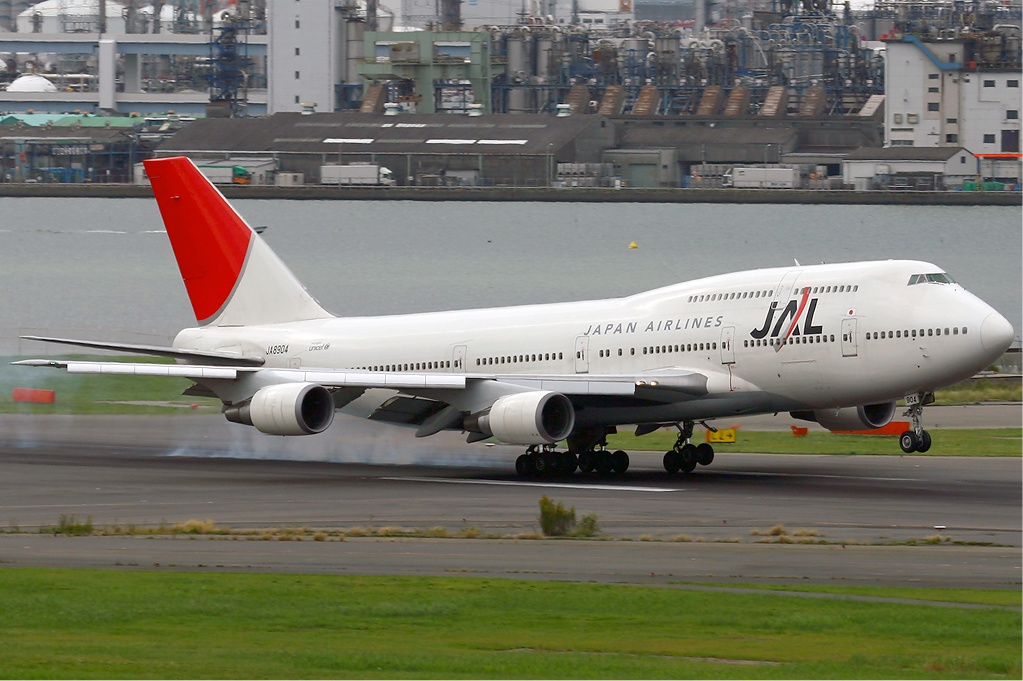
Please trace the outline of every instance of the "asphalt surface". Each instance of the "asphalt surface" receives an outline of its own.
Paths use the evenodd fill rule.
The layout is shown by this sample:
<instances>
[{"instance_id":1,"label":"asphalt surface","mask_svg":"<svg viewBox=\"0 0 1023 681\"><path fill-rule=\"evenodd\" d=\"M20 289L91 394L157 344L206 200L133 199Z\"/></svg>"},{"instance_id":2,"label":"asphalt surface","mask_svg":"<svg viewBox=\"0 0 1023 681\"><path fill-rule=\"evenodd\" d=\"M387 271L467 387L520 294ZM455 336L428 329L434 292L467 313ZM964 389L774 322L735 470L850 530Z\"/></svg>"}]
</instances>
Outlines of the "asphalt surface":
<instances>
[{"instance_id":1,"label":"asphalt surface","mask_svg":"<svg viewBox=\"0 0 1023 681\"><path fill-rule=\"evenodd\" d=\"M576 476L566 480L519 480L510 469L519 448L467 446L457 437L415 441L407 430L344 422L320 438L269 438L211 415L175 417L0 417L0 530L0 565L222 570L362 574L461 575L635 583L705 582L947 586L1019 589L1021 584L1021 459L724 454L689 477L666 477L658 453L634 453L629 474L619 477ZM71 514L99 525L154 525L206 518L233 528L443 528L453 536L470 528L497 539L352 538L326 542L204 538L68 537L38 534L37 530ZM583 514L596 513L604 541L536 540L538 501L543 493ZM793 540L825 544L780 544L766 532L782 524ZM1019 405L1007 408L997 425L1018 425Z\"/></svg>"}]
</instances>

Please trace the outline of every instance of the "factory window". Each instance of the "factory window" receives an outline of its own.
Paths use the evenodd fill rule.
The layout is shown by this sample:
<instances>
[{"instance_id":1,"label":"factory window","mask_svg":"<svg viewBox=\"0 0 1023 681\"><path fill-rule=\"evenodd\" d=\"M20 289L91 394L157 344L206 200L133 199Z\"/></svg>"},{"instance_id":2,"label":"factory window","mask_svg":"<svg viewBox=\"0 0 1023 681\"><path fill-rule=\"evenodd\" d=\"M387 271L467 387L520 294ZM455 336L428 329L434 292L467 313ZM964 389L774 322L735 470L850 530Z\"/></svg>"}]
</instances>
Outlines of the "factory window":
<instances>
[{"instance_id":1,"label":"factory window","mask_svg":"<svg viewBox=\"0 0 1023 681\"><path fill-rule=\"evenodd\" d=\"M939 93L939 88L937 87L929 87L928 90L929 93Z\"/></svg>"},{"instance_id":2,"label":"factory window","mask_svg":"<svg viewBox=\"0 0 1023 681\"><path fill-rule=\"evenodd\" d=\"M903 118L902 114L897 113L893 115L893 122L896 124L902 124Z\"/></svg>"},{"instance_id":3,"label":"factory window","mask_svg":"<svg viewBox=\"0 0 1023 681\"><path fill-rule=\"evenodd\" d=\"M991 88L995 87L995 80L983 80L983 87L987 88Z\"/></svg>"},{"instance_id":4,"label":"factory window","mask_svg":"<svg viewBox=\"0 0 1023 681\"><path fill-rule=\"evenodd\" d=\"M296 70L295 73L295 78L296 80L300 79L300 71Z\"/></svg>"},{"instance_id":5,"label":"factory window","mask_svg":"<svg viewBox=\"0 0 1023 681\"><path fill-rule=\"evenodd\" d=\"M1006 119L1015 120L1019 119L1019 110L1006 110Z\"/></svg>"},{"instance_id":6,"label":"factory window","mask_svg":"<svg viewBox=\"0 0 1023 681\"><path fill-rule=\"evenodd\" d=\"M1018 80L1012 79L1014 80L1007 80L1006 86L1010 88L1018 88L1019 86L1019 80Z\"/></svg>"},{"instance_id":7,"label":"factory window","mask_svg":"<svg viewBox=\"0 0 1023 681\"><path fill-rule=\"evenodd\" d=\"M936 102L932 102L927 104L927 110L930 111L939 111L940 109L940 104Z\"/></svg>"},{"instance_id":8,"label":"factory window","mask_svg":"<svg viewBox=\"0 0 1023 681\"><path fill-rule=\"evenodd\" d=\"M957 60L957 54L953 53L950 53L947 61L950 63L955 63Z\"/></svg>"},{"instance_id":9,"label":"factory window","mask_svg":"<svg viewBox=\"0 0 1023 681\"><path fill-rule=\"evenodd\" d=\"M919 123L919 115L914 113L909 113L906 120L907 124L915 124Z\"/></svg>"},{"instance_id":10,"label":"factory window","mask_svg":"<svg viewBox=\"0 0 1023 681\"><path fill-rule=\"evenodd\" d=\"M946 121L947 124L957 124L957 118L947 118Z\"/></svg>"},{"instance_id":11,"label":"factory window","mask_svg":"<svg viewBox=\"0 0 1023 681\"><path fill-rule=\"evenodd\" d=\"M891 146L914 146L913 140L891 140Z\"/></svg>"},{"instance_id":12,"label":"factory window","mask_svg":"<svg viewBox=\"0 0 1023 681\"><path fill-rule=\"evenodd\" d=\"M937 79L941 76L937 73L930 73L929 75L928 73L928 78L933 80Z\"/></svg>"},{"instance_id":13,"label":"factory window","mask_svg":"<svg viewBox=\"0 0 1023 681\"><path fill-rule=\"evenodd\" d=\"M301 20L297 19L295 21L295 29L300 29L300 21Z\"/></svg>"},{"instance_id":14,"label":"factory window","mask_svg":"<svg viewBox=\"0 0 1023 681\"><path fill-rule=\"evenodd\" d=\"M987 144L991 144L995 143L995 134L983 134L983 143Z\"/></svg>"},{"instance_id":15,"label":"factory window","mask_svg":"<svg viewBox=\"0 0 1023 681\"><path fill-rule=\"evenodd\" d=\"M295 56L300 56L300 49L299 47L295 47Z\"/></svg>"},{"instance_id":16,"label":"factory window","mask_svg":"<svg viewBox=\"0 0 1023 681\"><path fill-rule=\"evenodd\" d=\"M300 102L300 96L298 95L296 95L294 99L296 104L299 104Z\"/></svg>"}]
</instances>

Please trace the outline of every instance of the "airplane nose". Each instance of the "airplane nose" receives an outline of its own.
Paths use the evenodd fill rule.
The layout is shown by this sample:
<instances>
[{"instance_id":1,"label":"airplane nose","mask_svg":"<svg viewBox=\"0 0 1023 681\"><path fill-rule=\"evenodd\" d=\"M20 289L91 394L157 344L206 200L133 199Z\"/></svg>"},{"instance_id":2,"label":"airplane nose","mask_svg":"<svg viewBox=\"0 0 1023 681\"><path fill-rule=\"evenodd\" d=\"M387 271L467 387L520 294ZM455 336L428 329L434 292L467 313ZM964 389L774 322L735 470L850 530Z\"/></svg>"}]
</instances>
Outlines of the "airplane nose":
<instances>
[{"instance_id":1,"label":"airplane nose","mask_svg":"<svg viewBox=\"0 0 1023 681\"><path fill-rule=\"evenodd\" d=\"M1008 349L1014 338L1014 330L1010 323L999 313L993 312L986 317L981 326L981 341L985 349L989 351L1003 352Z\"/></svg>"}]
</instances>

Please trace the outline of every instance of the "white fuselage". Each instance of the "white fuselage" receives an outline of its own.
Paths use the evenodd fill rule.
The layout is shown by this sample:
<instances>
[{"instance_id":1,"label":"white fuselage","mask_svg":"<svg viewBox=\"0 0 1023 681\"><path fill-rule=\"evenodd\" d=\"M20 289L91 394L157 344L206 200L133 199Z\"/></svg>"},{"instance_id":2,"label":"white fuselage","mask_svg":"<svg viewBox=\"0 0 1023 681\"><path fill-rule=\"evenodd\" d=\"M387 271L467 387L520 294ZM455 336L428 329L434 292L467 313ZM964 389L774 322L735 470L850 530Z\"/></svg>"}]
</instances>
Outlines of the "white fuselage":
<instances>
[{"instance_id":1,"label":"white fuselage","mask_svg":"<svg viewBox=\"0 0 1023 681\"><path fill-rule=\"evenodd\" d=\"M557 376L566 374L633 375L674 368L708 375L708 399L682 399L667 406L594 401L577 415L578 423L612 425L806 409L826 409L876 403L942 387L964 379L996 360L1003 350L1008 323L988 305L955 283L909 283L912 276L942 273L935 265L917 261L885 261L756 270L695 280L618 299L361 318L331 318L261 326L210 326L183 330L174 342L178 348L265 356L267 368L347 368L381 372L460 373L514 382L517 374ZM366 412L395 393L372 389L350 409Z\"/></svg>"}]
</instances>

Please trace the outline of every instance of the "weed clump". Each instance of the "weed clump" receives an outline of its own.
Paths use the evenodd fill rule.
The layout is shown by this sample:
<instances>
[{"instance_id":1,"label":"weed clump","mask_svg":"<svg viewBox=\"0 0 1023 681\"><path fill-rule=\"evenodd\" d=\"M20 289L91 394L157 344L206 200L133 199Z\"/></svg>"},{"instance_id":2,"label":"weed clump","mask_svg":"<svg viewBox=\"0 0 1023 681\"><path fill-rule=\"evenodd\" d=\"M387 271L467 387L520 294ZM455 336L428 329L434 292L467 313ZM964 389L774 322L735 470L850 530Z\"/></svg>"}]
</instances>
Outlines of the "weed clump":
<instances>
[{"instance_id":1,"label":"weed clump","mask_svg":"<svg viewBox=\"0 0 1023 681\"><path fill-rule=\"evenodd\" d=\"M61 514L57 526L52 528L44 528L40 531L44 533L62 534L66 536L88 536L94 534L94 528L91 515L87 517L84 522L80 522L77 514Z\"/></svg>"},{"instance_id":2,"label":"weed clump","mask_svg":"<svg viewBox=\"0 0 1023 681\"><path fill-rule=\"evenodd\" d=\"M561 536L590 537L594 536L598 530L597 514L586 514L581 521L577 521L574 507L566 509L562 503L553 501L545 495L539 500L540 510L539 521L543 535L548 537Z\"/></svg>"},{"instance_id":3,"label":"weed clump","mask_svg":"<svg viewBox=\"0 0 1023 681\"><path fill-rule=\"evenodd\" d=\"M539 502L540 510L539 520L542 532L545 536L566 536L574 529L576 522L575 507L566 510L562 503L553 501L544 494Z\"/></svg>"}]
</instances>

